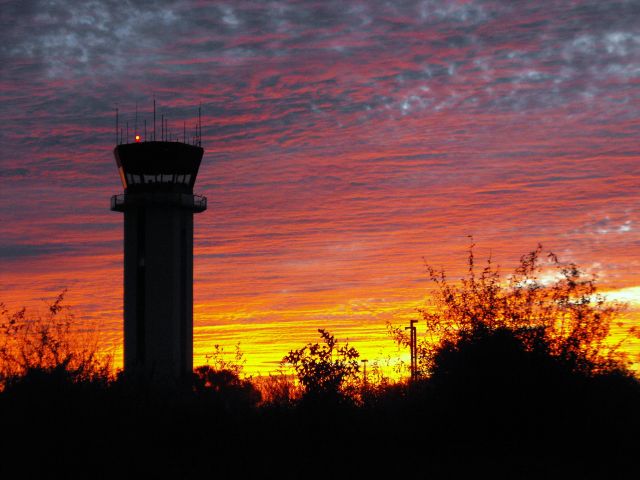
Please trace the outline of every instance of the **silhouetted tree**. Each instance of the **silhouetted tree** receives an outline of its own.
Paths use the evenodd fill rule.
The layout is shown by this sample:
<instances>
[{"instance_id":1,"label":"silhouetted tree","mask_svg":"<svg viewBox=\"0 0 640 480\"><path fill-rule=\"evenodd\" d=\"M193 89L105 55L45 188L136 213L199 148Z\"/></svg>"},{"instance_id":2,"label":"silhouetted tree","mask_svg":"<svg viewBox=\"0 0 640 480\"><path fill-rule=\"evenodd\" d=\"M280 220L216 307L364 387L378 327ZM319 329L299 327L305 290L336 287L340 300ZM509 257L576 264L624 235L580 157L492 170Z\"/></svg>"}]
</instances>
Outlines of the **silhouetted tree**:
<instances>
[{"instance_id":1,"label":"silhouetted tree","mask_svg":"<svg viewBox=\"0 0 640 480\"><path fill-rule=\"evenodd\" d=\"M521 344L525 351L543 353L561 361L573 371L590 374L626 369L625 357L620 348L622 341L613 343L609 337L611 324L625 306L621 303L607 301L597 290L595 278L586 274L572 263L564 264L552 253L547 254L547 262L541 263L542 246L521 257L520 264L504 281L498 268L489 260L478 274L472 246L469 251L467 276L458 283L450 283L444 272L427 266L431 281L437 286L429 307L420 310L426 326L426 334L419 343L418 350L420 368L423 374L431 374L445 351L455 350L458 345L473 339L485 338L493 332L500 332L504 338L506 332ZM408 339L403 328L389 325L390 333L399 344L408 346ZM635 335L635 329L629 328L626 335Z\"/></svg>"},{"instance_id":2,"label":"silhouetted tree","mask_svg":"<svg viewBox=\"0 0 640 480\"><path fill-rule=\"evenodd\" d=\"M283 365L281 365L279 371L275 373L270 373L264 377L260 375L252 378L253 385L260 391L262 398L262 405L274 407L292 407L301 395L301 388L296 383L292 375L287 373Z\"/></svg>"},{"instance_id":3,"label":"silhouetted tree","mask_svg":"<svg viewBox=\"0 0 640 480\"><path fill-rule=\"evenodd\" d=\"M49 306L45 315L29 315L25 308L13 313L0 303L0 386L4 388L20 382L45 385L50 383L106 382L110 379L111 363L111 356L100 355L97 339L89 333L82 332L68 306L64 304L65 290Z\"/></svg>"},{"instance_id":4,"label":"silhouetted tree","mask_svg":"<svg viewBox=\"0 0 640 480\"><path fill-rule=\"evenodd\" d=\"M244 354L240 346L240 341L235 345L232 359L227 359L227 352L225 352L223 347L218 344L215 344L212 352L205 355L206 364L211 366L214 370L227 370L232 372L239 377L243 372L246 361Z\"/></svg>"},{"instance_id":5,"label":"silhouetted tree","mask_svg":"<svg viewBox=\"0 0 640 480\"><path fill-rule=\"evenodd\" d=\"M511 275L503 276L490 260L479 270L475 263L472 244L469 254L467 275L457 283L450 282L444 272L428 267L430 277L436 286L430 305L421 310L425 333L418 345L419 364L424 381L408 384L401 405L411 416L411 421L423 422L424 428L437 435L438 443L450 445L462 458L476 456L502 466L517 465L539 468L556 462L575 476L587 470L585 459L595 452L603 458L624 458L616 467L624 471L630 463L626 458L632 448L631 431L638 426L637 402L640 398L640 384L629 370L619 342L613 343L608 337L612 323L625 305L609 301L598 293L594 277L586 274L575 265L561 263L555 255L549 253L544 262L541 246L521 257L520 264ZM408 347L408 340L403 327L389 327L395 340ZM559 452L580 461L567 461L556 458Z\"/></svg>"},{"instance_id":6,"label":"silhouetted tree","mask_svg":"<svg viewBox=\"0 0 640 480\"><path fill-rule=\"evenodd\" d=\"M282 362L292 366L304 390L304 398L311 400L339 400L347 398L353 391L358 380L359 365L358 360L359 354L357 350L347 344L338 347L336 338L324 329L318 329L323 343L308 344L299 350L292 350L284 357Z\"/></svg>"},{"instance_id":7,"label":"silhouetted tree","mask_svg":"<svg viewBox=\"0 0 640 480\"><path fill-rule=\"evenodd\" d=\"M206 400L213 401L226 409L252 407L257 405L261 399L260 393L254 386L250 380L240 378L238 374L232 370L228 369L216 369L208 365L195 368L194 373L194 390L196 394Z\"/></svg>"},{"instance_id":8,"label":"silhouetted tree","mask_svg":"<svg viewBox=\"0 0 640 480\"><path fill-rule=\"evenodd\" d=\"M238 342L235 346L232 360L227 358L223 347L215 344L212 353L206 355L207 365L196 367L194 371L194 392L199 396L209 401L213 401L227 409L251 407L255 406L261 401L261 395L249 378L241 378L245 363L244 355Z\"/></svg>"}]
</instances>

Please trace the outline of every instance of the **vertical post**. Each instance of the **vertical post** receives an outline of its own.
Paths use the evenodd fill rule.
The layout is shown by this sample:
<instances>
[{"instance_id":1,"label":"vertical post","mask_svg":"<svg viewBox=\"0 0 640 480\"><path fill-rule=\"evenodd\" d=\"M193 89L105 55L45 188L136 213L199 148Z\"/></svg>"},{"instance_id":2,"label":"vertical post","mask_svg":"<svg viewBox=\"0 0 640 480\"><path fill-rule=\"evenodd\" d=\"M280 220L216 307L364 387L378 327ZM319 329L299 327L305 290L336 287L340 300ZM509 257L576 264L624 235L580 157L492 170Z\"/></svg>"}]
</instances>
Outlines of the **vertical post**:
<instances>
[{"instance_id":1,"label":"vertical post","mask_svg":"<svg viewBox=\"0 0 640 480\"><path fill-rule=\"evenodd\" d=\"M362 359L361 361L363 364L363 380L364 388L366 389L368 384L367 375L367 364L368 360L366 359Z\"/></svg>"},{"instance_id":2,"label":"vertical post","mask_svg":"<svg viewBox=\"0 0 640 480\"><path fill-rule=\"evenodd\" d=\"M201 121L201 104L200 102L198 113L198 146L201 146L202 142L202 137L201 139L202 134Z\"/></svg>"},{"instance_id":3,"label":"vertical post","mask_svg":"<svg viewBox=\"0 0 640 480\"><path fill-rule=\"evenodd\" d=\"M415 325L419 321L415 320L410 320L410 326L405 328L405 330L410 330L410 377L412 381L417 380L417 333Z\"/></svg>"},{"instance_id":4,"label":"vertical post","mask_svg":"<svg viewBox=\"0 0 640 480\"><path fill-rule=\"evenodd\" d=\"M414 374L416 380L418 376L418 369L417 348L417 329L414 325L413 329L414 333L414 343L413 347L414 353ZM416 322L417 324L417 321L413 321Z\"/></svg>"},{"instance_id":5,"label":"vertical post","mask_svg":"<svg viewBox=\"0 0 640 480\"><path fill-rule=\"evenodd\" d=\"M147 141L147 123L145 118L144 123L144 141Z\"/></svg>"},{"instance_id":6,"label":"vertical post","mask_svg":"<svg viewBox=\"0 0 640 480\"><path fill-rule=\"evenodd\" d=\"M411 380L415 380L416 367L415 356L415 351L414 347L415 343L415 329L413 326L413 321L411 321Z\"/></svg>"},{"instance_id":7,"label":"vertical post","mask_svg":"<svg viewBox=\"0 0 640 480\"><path fill-rule=\"evenodd\" d=\"M414 380L415 376L415 365L414 346L414 330L415 329L411 328L411 379Z\"/></svg>"},{"instance_id":8,"label":"vertical post","mask_svg":"<svg viewBox=\"0 0 640 480\"><path fill-rule=\"evenodd\" d=\"M416 380L418 375L417 352L417 329L414 324L417 323L417 320L412 320L410 323L412 328L413 338L413 359L414 363L413 374L413 379Z\"/></svg>"},{"instance_id":9,"label":"vertical post","mask_svg":"<svg viewBox=\"0 0 640 480\"><path fill-rule=\"evenodd\" d=\"M119 143L118 139L119 131L119 111L117 107L116 108L116 145L120 144Z\"/></svg>"},{"instance_id":10,"label":"vertical post","mask_svg":"<svg viewBox=\"0 0 640 480\"><path fill-rule=\"evenodd\" d=\"M154 96L153 103L153 141L156 141L156 101Z\"/></svg>"}]
</instances>

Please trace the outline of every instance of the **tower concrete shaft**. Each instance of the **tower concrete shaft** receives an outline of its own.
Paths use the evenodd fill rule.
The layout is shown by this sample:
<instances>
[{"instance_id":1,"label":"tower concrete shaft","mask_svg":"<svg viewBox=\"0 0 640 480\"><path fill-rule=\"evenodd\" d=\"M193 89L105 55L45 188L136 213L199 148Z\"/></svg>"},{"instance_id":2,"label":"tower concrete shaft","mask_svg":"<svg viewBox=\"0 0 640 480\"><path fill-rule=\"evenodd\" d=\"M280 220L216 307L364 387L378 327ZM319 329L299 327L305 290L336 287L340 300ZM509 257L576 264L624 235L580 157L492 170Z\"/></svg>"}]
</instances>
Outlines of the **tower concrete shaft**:
<instances>
[{"instance_id":1,"label":"tower concrete shaft","mask_svg":"<svg viewBox=\"0 0 640 480\"><path fill-rule=\"evenodd\" d=\"M193 187L203 154L202 147L176 142L143 142L116 146L114 152L125 194L112 196L111 210L124 212L124 361L125 373L158 384L176 384L190 377L193 367L193 214L206 210L206 198L193 194Z\"/></svg>"}]
</instances>

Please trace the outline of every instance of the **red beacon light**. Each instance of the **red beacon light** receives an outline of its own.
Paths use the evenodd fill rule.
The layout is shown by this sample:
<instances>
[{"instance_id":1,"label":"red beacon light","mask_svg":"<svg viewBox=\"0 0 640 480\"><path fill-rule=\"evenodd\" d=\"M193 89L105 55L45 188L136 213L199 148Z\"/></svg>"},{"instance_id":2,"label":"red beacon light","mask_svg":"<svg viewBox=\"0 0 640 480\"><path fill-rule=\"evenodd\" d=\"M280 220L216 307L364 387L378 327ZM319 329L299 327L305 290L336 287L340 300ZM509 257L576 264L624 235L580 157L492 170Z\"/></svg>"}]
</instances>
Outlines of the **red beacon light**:
<instances>
[{"instance_id":1,"label":"red beacon light","mask_svg":"<svg viewBox=\"0 0 640 480\"><path fill-rule=\"evenodd\" d=\"M139 135L135 135L135 142L138 143L141 141L141 136Z\"/></svg>"}]
</instances>

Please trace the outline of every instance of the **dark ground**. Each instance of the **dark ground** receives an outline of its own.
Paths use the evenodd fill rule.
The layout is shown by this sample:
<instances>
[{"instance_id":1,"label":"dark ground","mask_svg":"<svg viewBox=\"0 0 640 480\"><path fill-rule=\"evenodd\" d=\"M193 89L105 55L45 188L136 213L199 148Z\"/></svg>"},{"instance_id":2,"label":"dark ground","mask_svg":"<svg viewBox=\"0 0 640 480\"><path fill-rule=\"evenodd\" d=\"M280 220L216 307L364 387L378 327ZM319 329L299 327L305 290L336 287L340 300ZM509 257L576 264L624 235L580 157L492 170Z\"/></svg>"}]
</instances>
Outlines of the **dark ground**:
<instances>
[{"instance_id":1,"label":"dark ground","mask_svg":"<svg viewBox=\"0 0 640 480\"><path fill-rule=\"evenodd\" d=\"M256 406L252 395L238 396L237 392L171 393L132 388L121 382L108 386L45 381L19 382L0 395L0 416L3 438L0 472L3 478L137 478L216 478L223 473L231 478L269 477L280 478L395 478L411 474L411 478L474 478L481 475L506 478L638 478L640 418L640 383L630 376L611 374L591 378L548 370L542 376L524 375L517 377L435 375L431 380L369 392L360 405L340 398L310 398L300 403Z\"/></svg>"}]
</instances>

